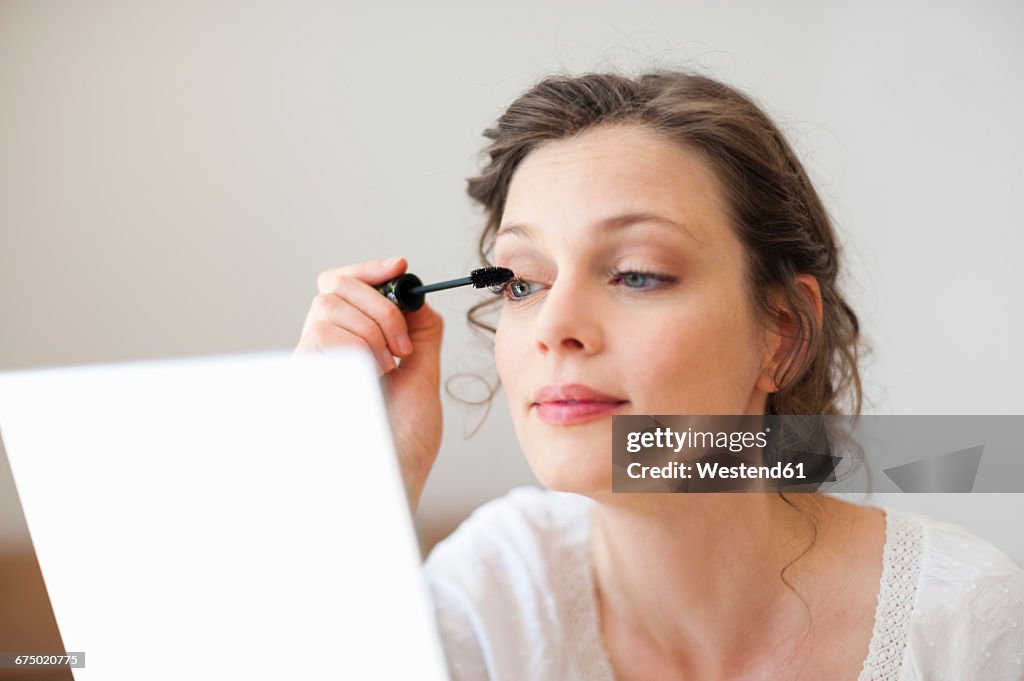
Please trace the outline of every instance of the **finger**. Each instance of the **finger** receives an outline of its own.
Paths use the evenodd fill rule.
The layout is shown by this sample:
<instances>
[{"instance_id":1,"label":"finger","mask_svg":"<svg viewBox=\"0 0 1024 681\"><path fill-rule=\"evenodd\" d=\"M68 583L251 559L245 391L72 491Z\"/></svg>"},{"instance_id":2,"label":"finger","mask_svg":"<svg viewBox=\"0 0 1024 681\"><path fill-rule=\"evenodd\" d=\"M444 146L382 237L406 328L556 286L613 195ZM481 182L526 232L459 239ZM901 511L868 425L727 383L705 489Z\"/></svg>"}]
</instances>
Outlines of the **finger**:
<instances>
[{"instance_id":1,"label":"finger","mask_svg":"<svg viewBox=\"0 0 1024 681\"><path fill-rule=\"evenodd\" d=\"M359 310L332 294L322 294L314 306L315 312L309 328L309 334L313 336L317 347L324 349L346 343L347 336L334 330L339 329L355 336L363 341L377 359L380 369L385 373L395 368L395 362L379 326ZM334 304L328 302L330 298L334 298Z\"/></svg>"},{"instance_id":2,"label":"finger","mask_svg":"<svg viewBox=\"0 0 1024 681\"><path fill-rule=\"evenodd\" d=\"M311 327L311 332L302 339L297 350L311 350L320 352L342 348L357 348L374 357L376 352L366 340L357 334L323 320L314 323ZM381 357L376 357L379 375L383 375L394 369L393 365L389 367L381 366Z\"/></svg>"},{"instance_id":3,"label":"finger","mask_svg":"<svg viewBox=\"0 0 1024 681\"><path fill-rule=\"evenodd\" d=\"M405 313L405 317L409 330L414 350L409 356L402 358L401 368L427 376L435 384L439 383L440 371L440 353L443 335L444 323L442 316L433 309L427 302L420 309L414 312Z\"/></svg>"},{"instance_id":4,"label":"finger","mask_svg":"<svg viewBox=\"0 0 1024 681\"><path fill-rule=\"evenodd\" d=\"M413 348L406 319L401 310L391 301L370 285L347 275L342 275L335 280L336 288L329 293L321 294L321 296L332 296L358 309L378 325L392 354L401 357L406 357L412 352ZM327 302L328 305L333 307L335 303Z\"/></svg>"},{"instance_id":5,"label":"finger","mask_svg":"<svg viewBox=\"0 0 1024 681\"><path fill-rule=\"evenodd\" d=\"M340 277L353 277L371 285L381 284L404 273L407 263L403 257L367 261L327 270L319 274L317 279L318 289L320 293L335 291Z\"/></svg>"}]
</instances>

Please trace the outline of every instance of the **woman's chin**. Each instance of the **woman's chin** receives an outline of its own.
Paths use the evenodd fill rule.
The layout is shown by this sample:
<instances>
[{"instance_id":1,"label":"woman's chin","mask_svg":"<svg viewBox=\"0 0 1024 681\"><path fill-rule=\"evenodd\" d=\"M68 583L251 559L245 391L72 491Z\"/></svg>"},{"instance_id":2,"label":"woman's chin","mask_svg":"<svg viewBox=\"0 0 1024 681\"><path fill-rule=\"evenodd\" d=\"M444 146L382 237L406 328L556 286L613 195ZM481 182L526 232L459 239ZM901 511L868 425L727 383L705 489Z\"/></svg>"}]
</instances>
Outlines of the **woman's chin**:
<instances>
[{"instance_id":1,"label":"woman's chin","mask_svg":"<svg viewBox=\"0 0 1024 681\"><path fill-rule=\"evenodd\" d=\"M611 485L611 464L609 460L606 465L596 464L592 461L583 461L568 459L559 462L553 462L548 460L538 463L530 461L530 465L535 475L542 485L548 489L556 491L579 493L594 493L610 491Z\"/></svg>"},{"instance_id":2,"label":"woman's chin","mask_svg":"<svg viewBox=\"0 0 1024 681\"><path fill-rule=\"evenodd\" d=\"M543 486L551 490L580 493L603 492L610 491L612 482L611 433L611 419L606 419L602 422L593 422L580 427L563 428L527 421L517 422L517 435L520 446L534 475Z\"/></svg>"}]
</instances>

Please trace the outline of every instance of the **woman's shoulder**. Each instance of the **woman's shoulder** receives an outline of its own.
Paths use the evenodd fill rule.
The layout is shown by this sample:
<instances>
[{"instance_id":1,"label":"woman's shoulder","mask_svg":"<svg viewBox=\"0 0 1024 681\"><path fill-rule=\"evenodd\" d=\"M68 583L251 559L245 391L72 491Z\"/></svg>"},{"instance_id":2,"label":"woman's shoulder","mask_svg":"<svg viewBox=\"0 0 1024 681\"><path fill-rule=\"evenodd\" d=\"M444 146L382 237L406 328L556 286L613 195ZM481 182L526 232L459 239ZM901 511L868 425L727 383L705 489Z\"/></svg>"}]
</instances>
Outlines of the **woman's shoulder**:
<instances>
[{"instance_id":1,"label":"woman's shoulder","mask_svg":"<svg viewBox=\"0 0 1024 681\"><path fill-rule=\"evenodd\" d=\"M951 678L1017 678L1024 673L1024 571L1008 555L988 541L959 525L911 511L886 509L889 520L891 563L915 574L915 589L902 593L896 588L893 594L894 605L903 599L902 608L910 609L907 631L907 658L915 667L919 678L941 678L940 672Z\"/></svg>"},{"instance_id":2,"label":"woman's shoulder","mask_svg":"<svg viewBox=\"0 0 1024 681\"><path fill-rule=\"evenodd\" d=\"M920 513L886 508L887 514L899 522L915 527L919 535L922 578L934 580L943 586L973 591L988 583L1020 585L1024 577L1024 570L1004 552L990 542L960 525L940 520Z\"/></svg>"}]
</instances>

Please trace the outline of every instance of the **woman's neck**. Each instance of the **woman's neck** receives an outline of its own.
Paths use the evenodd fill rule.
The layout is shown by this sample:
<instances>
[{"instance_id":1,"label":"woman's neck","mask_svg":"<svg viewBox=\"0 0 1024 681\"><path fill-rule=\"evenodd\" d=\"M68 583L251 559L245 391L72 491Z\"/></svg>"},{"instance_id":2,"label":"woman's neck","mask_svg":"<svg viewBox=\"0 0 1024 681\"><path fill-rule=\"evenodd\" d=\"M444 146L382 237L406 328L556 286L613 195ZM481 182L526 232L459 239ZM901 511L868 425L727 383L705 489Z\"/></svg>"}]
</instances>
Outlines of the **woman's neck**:
<instances>
[{"instance_id":1,"label":"woman's neck","mask_svg":"<svg viewBox=\"0 0 1024 681\"><path fill-rule=\"evenodd\" d=\"M787 497L798 509L776 495L764 493L719 493L711 494L593 494L593 566L604 635L614 636L623 648L662 661L699 679L742 673L746 660L783 659L796 653L809 623L807 605L827 599L830 585L834 589L838 552L853 529L851 506L819 494L792 494ZM790 589L779 575L790 562L784 577L800 595ZM813 514L817 534L813 528L807 514Z\"/></svg>"}]
</instances>

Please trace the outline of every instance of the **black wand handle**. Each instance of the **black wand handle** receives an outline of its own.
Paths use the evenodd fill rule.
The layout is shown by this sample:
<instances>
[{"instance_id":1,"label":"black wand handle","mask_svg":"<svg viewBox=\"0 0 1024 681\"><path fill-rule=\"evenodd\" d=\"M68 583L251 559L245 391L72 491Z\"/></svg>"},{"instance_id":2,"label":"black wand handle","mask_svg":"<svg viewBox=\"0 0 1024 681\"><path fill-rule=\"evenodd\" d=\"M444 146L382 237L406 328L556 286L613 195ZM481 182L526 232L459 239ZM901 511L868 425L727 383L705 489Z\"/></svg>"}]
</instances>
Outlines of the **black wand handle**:
<instances>
[{"instance_id":1,"label":"black wand handle","mask_svg":"<svg viewBox=\"0 0 1024 681\"><path fill-rule=\"evenodd\" d=\"M412 289L423 286L422 282L415 274L407 273L377 286L377 290L399 307L403 312L412 312L421 308L425 300L425 293L421 291L413 292Z\"/></svg>"}]
</instances>

